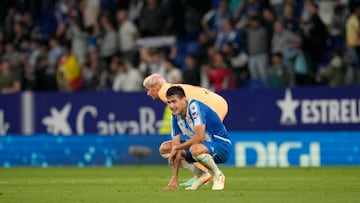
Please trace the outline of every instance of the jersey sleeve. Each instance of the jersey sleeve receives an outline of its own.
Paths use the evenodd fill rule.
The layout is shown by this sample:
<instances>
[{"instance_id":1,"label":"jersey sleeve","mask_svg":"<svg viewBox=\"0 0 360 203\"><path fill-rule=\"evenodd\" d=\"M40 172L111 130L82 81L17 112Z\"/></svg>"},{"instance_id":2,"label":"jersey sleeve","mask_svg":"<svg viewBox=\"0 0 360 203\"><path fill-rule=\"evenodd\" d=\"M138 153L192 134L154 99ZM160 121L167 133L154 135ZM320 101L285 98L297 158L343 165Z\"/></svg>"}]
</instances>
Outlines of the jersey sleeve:
<instances>
[{"instance_id":1,"label":"jersey sleeve","mask_svg":"<svg viewBox=\"0 0 360 203\"><path fill-rule=\"evenodd\" d=\"M190 116L192 119L194 123L194 127L195 126L203 124L206 124L205 115L206 117L206 112L201 109L200 103L194 100L191 100L189 104L189 112Z\"/></svg>"},{"instance_id":2,"label":"jersey sleeve","mask_svg":"<svg viewBox=\"0 0 360 203\"><path fill-rule=\"evenodd\" d=\"M181 131L178 125L177 120L175 115L172 115L171 120L171 130L172 128L171 133L171 137L178 136L176 135L181 134Z\"/></svg>"}]
</instances>

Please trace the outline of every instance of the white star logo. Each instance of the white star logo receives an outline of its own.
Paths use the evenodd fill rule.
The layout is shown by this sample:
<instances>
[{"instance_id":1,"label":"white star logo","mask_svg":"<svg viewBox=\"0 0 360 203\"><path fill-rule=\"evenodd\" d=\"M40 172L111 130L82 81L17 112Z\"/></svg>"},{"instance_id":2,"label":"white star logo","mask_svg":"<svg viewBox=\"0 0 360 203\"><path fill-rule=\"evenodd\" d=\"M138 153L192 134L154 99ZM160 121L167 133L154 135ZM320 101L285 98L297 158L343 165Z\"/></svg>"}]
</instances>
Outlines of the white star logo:
<instances>
[{"instance_id":1,"label":"white star logo","mask_svg":"<svg viewBox=\"0 0 360 203\"><path fill-rule=\"evenodd\" d=\"M281 110L282 112L280 122L281 124L285 124L289 125L296 124L297 122L296 116L295 112L297 107L298 107L300 102L298 100L294 100L292 99L292 95L290 89L286 89L285 96L283 100L279 100L276 102L278 106Z\"/></svg>"},{"instance_id":2,"label":"white star logo","mask_svg":"<svg viewBox=\"0 0 360 203\"><path fill-rule=\"evenodd\" d=\"M53 107L51 107L50 112L51 112L51 116L46 116L48 117L43 118L42 123L47 126L47 132L53 134L57 135L59 134L63 134L67 135L72 133L71 127L70 126L67 120L68 117L71 109L71 104L67 103L60 111L57 109Z\"/></svg>"}]
</instances>

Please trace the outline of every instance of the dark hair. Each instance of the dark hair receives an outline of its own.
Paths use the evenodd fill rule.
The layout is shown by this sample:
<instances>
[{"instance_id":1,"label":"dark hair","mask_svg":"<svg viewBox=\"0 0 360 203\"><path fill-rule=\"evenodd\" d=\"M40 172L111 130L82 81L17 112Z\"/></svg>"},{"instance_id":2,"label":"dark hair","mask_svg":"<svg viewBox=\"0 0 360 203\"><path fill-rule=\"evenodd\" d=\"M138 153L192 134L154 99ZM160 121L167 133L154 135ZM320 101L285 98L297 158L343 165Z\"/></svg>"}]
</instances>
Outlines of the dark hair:
<instances>
[{"instance_id":1,"label":"dark hair","mask_svg":"<svg viewBox=\"0 0 360 203\"><path fill-rule=\"evenodd\" d=\"M283 54L280 52L275 52L270 55L275 56L282 58L283 58Z\"/></svg>"},{"instance_id":2,"label":"dark hair","mask_svg":"<svg viewBox=\"0 0 360 203\"><path fill-rule=\"evenodd\" d=\"M171 96L176 95L181 99L186 96L184 90L181 86L173 86L169 88L166 93L166 97L170 97Z\"/></svg>"}]
</instances>

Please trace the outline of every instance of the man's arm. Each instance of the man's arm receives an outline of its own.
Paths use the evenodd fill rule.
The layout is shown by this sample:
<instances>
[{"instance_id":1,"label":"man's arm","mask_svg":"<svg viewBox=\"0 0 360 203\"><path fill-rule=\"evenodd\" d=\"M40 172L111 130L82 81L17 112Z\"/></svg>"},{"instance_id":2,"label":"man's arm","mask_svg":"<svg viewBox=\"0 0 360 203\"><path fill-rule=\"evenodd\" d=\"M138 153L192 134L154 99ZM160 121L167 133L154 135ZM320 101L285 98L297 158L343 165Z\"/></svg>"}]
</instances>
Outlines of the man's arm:
<instances>
[{"instance_id":1,"label":"man's arm","mask_svg":"<svg viewBox=\"0 0 360 203\"><path fill-rule=\"evenodd\" d=\"M174 164L174 160L177 156L176 157L177 151L172 149L174 148L173 147L177 145L180 145L181 141L181 134L179 134L177 135L172 137L172 147L168 160L169 164Z\"/></svg>"},{"instance_id":2,"label":"man's arm","mask_svg":"<svg viewBox=\"0 0 360 203\"><path fill-rule=\"evenodd\" d=\"M185 142L180 144L175 145L175 143L173 143L173 145L172 150L176 151L177 150L186 149L193 145L198 143L202 143L205 139L205 130L206 126L205 124L201 124L194 127L194 136Z\"/></svg>"},{"instance_id":3,"label":"man's arm","mask_svg":"<svg viewBox=\"0 0 360 203\"><path fill-rule=\"evenodd\" d=\"M21 89L21 84L20 80L15 80L13 83L13 85L11 87L0 89L0 93L6 94L11 93L15 93L20 91Z\"/></svg>"},{"instance_id":4,"label":"man's arm","mask_svg":"<svg viewBox=\"0 0 360 203\"><path fill-rule=\"evenodd\" d=\"M181 159L181 152L172 150L169 156L168 160L169 164L172 164L172 175L170 180L168 184L164 189L166 190L170 190L177 189L178 187L178 176ZM181 134L179 134L177 135L172 137L172 144L174 147L174 144L180 144L181 138Z\"/></svg>"}]
</instances>

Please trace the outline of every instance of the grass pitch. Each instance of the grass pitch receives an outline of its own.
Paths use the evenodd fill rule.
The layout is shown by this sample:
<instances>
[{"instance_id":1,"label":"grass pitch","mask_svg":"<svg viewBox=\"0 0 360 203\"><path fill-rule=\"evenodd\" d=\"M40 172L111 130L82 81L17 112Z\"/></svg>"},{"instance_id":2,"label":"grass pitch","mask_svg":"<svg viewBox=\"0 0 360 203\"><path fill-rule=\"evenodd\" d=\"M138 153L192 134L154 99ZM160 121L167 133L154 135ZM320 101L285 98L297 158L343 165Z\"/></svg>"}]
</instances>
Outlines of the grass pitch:
<instances>
[{"instance_id":1,"label":"grass pitch","mask_svg":"<svg viewBox=\"0 0 360 203\"><path fill-rule=\"evenodd\" d=\"M163 187L167 184L170 176L170 167L164 166L123 166L125 167L103 168L98 167L94 168L20 168L0 169L0 203L18 202L24 203L41 202L119 202L130 203L134 202L175 203L199 202L210 203L269 202L307 202L360 202L360 168L342 168L338 167L324 168L243 168L223 167L222 169L227 178L224 191L211 191L211 183L196 191L185 191L183 187L175 191L163 191ZM180 170L180 181L186 181L191 175L188 171Z\"/></svg>"}]
</instances>

